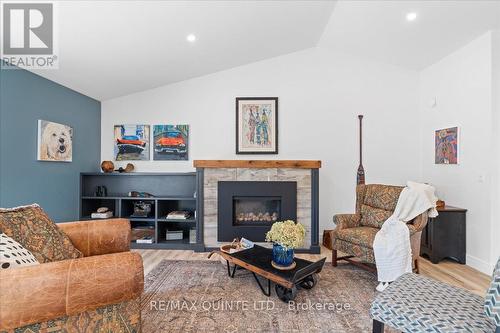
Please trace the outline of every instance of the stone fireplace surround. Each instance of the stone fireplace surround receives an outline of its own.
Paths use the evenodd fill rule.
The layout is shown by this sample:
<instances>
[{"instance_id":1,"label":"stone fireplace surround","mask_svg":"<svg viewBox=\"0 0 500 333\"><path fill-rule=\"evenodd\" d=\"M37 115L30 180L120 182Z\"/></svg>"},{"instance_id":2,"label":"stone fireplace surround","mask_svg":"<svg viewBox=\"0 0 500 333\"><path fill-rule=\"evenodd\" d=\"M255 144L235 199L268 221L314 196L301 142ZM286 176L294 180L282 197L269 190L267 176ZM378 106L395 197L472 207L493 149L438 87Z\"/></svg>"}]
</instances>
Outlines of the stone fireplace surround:
<instances>
[{"instance_id":1,"label":"stone fireplace surround","mask_svg":"<svg viewBox=\"0 0 500 333\"><path fill-rule=\"evenodd\" d=\"M320 253L319 238L319 222L318 213L319 193L318 188L320 161L282 160L195 160L194 164L198 174L199 190L198 199L199 205L198 210L202 226L201 239L207 250L218 248L223 244L217 241L217 226L218 208L217 194L219 181L295 181L297 185L297 221L304 225L306 229L306 236L303 249L298 250L303 252Z\"/></svg>"}]
</instances>

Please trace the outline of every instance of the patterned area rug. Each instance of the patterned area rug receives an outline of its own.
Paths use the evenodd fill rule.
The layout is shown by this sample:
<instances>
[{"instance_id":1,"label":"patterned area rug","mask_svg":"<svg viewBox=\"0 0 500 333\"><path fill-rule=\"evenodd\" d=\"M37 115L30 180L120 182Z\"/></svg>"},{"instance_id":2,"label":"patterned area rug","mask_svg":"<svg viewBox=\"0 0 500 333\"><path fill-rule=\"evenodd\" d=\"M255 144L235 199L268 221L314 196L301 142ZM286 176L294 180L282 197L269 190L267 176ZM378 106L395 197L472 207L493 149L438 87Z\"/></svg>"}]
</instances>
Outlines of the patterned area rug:
<instances>
[{"instance_id":1,"label":"patterned area rug","mask_svg":"<svg viewBox=\"0 0 500 333\"><path fill-rule=\"evenodd\" d=\"M371 320L369 316L369 308L375 293L376 282L375 275L350 265L339 265L336 269L327 263L320 275L319 283L311 290L300 289L294 303L286 304L278 299L273 286L271 298L264 296L250 273L243 270L237 270L234 280L228 277L225 264L217 261L174 261L164 260L146 276L142 308L143 332L332 332L371 332Z\"/></svg>"}]
</instances>

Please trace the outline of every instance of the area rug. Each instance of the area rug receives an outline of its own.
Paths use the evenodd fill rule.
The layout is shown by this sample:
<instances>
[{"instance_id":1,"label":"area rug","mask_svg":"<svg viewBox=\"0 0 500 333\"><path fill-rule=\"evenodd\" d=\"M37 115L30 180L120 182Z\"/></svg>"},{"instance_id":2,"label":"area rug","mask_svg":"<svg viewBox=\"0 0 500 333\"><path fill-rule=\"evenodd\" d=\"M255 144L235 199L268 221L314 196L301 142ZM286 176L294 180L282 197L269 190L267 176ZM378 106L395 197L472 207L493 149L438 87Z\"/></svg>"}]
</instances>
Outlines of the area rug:
<instances>
[{"instance_id":1,"label":"area rug","mask_svg":"<svg viewBox=\"0 0 500 333\"><path fill-rule=\"evenodd\" d=\"M225 264L217 261L176 261L164 260L145 277L145 290L142 302L142 313L143 333L156 332L366 332L371 331L371 320L369 316L369 307L375 294L376 280L375 275L350 265L340 265L335 268L326 263L318 283L312 290L300 289L294 303L284 303L278 299L273 286L271 298L263 295L250 272L243 270L238 270L233 280L228 276Z\"/></svg>"}]
</instances>

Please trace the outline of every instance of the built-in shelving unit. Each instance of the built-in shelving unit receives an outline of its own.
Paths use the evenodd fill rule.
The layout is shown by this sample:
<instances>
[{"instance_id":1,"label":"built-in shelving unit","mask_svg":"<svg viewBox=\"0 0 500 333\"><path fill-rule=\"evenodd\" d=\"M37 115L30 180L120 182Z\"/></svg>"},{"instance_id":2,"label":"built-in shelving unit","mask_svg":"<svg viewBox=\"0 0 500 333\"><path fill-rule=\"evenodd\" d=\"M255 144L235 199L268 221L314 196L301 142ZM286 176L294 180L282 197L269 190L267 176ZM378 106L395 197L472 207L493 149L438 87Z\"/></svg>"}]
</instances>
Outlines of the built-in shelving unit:
<instances>
[{"instance_id":1,"label":"built-in shelving unit","mask_svg":"<svg viewBox=\"0 0 500 333\"><path fill-rule=\"evenodd\" d=\"M126 218L130 220L132 229L139 230L147 229L154 233L154 244L140 244L132 241L131 248L158 249L192 249L198 251L204 250L201 234L201 225L197 210L199 206L197 195L197 173L188 173L82 173L80 179L80 220L86 220L91 219L91 213L96 211L100 207L106 207L113 211L115 217ZM139 217L133 216L134 204L137 200L151 203L151 213L145 217ZM188 219L166 219L167 214L179 210L187 210L193 212L193 216ZM183 240L166 240L166 234L167 230L183 231ZM147 198L129 197L128 193L132 191L146 192L155 196ZM96 195L97 186L106 186L108 195L104 197ZM190 242L190 233L194 229L196 234L195 242Z\"/></svg>"}]
</instances>

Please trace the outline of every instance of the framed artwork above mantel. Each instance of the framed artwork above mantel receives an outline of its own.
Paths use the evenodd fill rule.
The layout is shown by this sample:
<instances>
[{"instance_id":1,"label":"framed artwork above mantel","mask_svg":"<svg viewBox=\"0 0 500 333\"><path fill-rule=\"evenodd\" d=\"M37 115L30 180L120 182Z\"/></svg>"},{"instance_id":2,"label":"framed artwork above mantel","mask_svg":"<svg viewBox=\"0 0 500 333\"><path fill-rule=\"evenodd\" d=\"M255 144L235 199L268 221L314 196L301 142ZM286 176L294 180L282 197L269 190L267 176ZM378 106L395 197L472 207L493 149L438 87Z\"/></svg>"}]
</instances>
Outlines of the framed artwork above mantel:
<instances>
[{"instance_id":1,"label":"framed artwork above mantel","mask_svg":"<svg viewBox=\"0 0 500 333\"><path fill-rule=\"evenodd\" d=\"M236 154L278 154L278 97L236 97Z\"/></svg>"}]
</instances>

